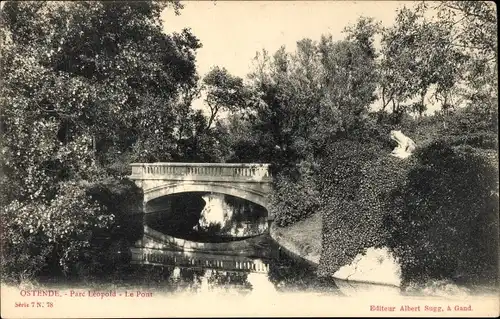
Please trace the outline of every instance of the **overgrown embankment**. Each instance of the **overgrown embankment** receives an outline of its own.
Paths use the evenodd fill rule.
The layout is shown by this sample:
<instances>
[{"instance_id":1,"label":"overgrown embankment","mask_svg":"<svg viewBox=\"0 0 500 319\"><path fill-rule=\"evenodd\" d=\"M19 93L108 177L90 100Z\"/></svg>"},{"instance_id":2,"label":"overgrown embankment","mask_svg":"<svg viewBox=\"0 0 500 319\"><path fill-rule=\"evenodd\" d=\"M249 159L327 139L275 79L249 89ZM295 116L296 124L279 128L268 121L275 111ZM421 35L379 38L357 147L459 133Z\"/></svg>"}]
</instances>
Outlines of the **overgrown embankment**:
<instances>
[{"instance_id":1,"label":"overgrown embankment","mask_svg":"<svg viewBox=\"0 0 500 319\"><path fill-rule=\"evenodd\" d=\"M468 145L450 146L446 141L437 141L418 150L412 158L403 160L387 156L374 158L357 164L346 162L347 168L337 164L331 175L336 176L340 170L355 177L344 183L331 182L331 202L323 210L323 246L319 271L323 274L333 274L341 267L352 262L355 256L370 247L389 246L401 264L403 284L422 283L437 279L449 279L456 282L493 283L497 281L498 239L498 190L497 186L498 166L493 164L494 151L476 149Z\"/></svg>"},{"instance_id":2,"label":"overgrown embankment","mask_svg":"<svg viewBox=\"0 0 500 319\"><path fill-rule=\"evenodd\" d=\"M278 225L285 227L281 232L283 241L294 242L295 251L303 257L308 253L299 247L311 244L311 229L304 228L302 237L299 229L307 224L314 209L322 215L322 227L321 246L318 274L328 276L335 274L341 267L352 263L359 254L365 254L368 248L388 248L396 258L401 268L402 286L426 285L430 282L442 281L470 285L496 285L498 281L498 165L497 138L493 133L494 129L481 127L470 118L470 114L465 113L446 126L441 123L422 123L417 132L408 128L405 132L416 140L419 147L410 158L401 159L390 156L391 149L384 140L338 140L331 143L320 159L311 165L299 164L299 175L288 179L289 183L298 182L290 187L281 179L276 190L281 194L275 197L283 200L276 210ZM463 124L463 119L469 116L467 123ZM301 194L297 185L304 189ZM429 130L426 134L423 125Z\"/></svg>"},{"instance_id":3,"label":"overgrown embankment","mask_svg":"<svg viewBox=\"0 0 500 319\"><path fill-rule=\"evenodd\" d=\"M392 213L387 206L387 197L391 190L396 188L399 183L404 181L406 172L414 159L403 160L390 156L384 148L372 143L362 143L355 141L342 141L333 144L321 165L323 174L320 179L322 191L327 200L321 211L323 219L323 245L319 273L325 275L332 275L343 266L351 263L358 254L364 253L366 248L372 247L379 248L387 246L387 242L391 235L391 231L384 223L386 217Z\"/></svg>"}]
</instances>

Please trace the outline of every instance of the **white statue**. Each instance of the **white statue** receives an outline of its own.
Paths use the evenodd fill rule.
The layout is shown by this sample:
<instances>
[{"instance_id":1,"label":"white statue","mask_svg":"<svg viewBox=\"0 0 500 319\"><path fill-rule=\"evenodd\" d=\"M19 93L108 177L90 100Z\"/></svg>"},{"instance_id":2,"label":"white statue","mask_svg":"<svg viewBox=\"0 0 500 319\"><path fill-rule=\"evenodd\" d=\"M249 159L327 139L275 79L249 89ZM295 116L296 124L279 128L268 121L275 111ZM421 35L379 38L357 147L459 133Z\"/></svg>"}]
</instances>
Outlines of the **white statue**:
<instances>
[{"instance_id":1,"label":"white statue","mask_svg":"<svg viewBox=\"0 0 500 319\"><path fill-rule=\"evenodd\" d=\"M398 146L391 152L391 155L400 158L404 159L410 156L414 150L415 150L416 146L415 142L411 139L403 134L400 130L391 130L390 135L391 139L397 142Z\"/></svg>"}]
</instances>

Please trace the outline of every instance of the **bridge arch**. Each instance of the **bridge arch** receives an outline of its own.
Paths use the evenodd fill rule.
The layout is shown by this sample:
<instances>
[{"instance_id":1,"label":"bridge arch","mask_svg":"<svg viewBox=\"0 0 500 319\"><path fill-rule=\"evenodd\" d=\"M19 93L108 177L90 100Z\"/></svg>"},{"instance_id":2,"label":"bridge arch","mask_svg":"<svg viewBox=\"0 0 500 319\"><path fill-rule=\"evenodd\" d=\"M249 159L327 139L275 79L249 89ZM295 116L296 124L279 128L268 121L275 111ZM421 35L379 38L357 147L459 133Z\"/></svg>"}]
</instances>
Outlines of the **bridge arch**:
<instances>
[{"instance_id":1,"label":"bridge arch","mask_svg":"<svg viewBox=\"0 0 500 319\"><path fill-rule=\"evenodd\" d=\"M268 213L268 218L272 221L267 196L271 190L272 177L269 170L269 164L246 163L131 163L132 174L128 177L144 190L144 204L154 199L173 194L193 192L221 193L244 199L264 207Z\"/></svg>"},{"instance_id":2,"label":"bridge arch","mask_svg":"<svg viewBox=\"0 0 500 319\"><path fill-rule=\"evenodd\" d=\"M144 204L147 204L151 200L165 196L182 193L193 192L201 192L225 194L244 199L264 207L269 213L269 205L266 196L266 192L253 189L236 184L218 183L210 182L212 183L189 181L183 181L181 182L171 183L151 188L144 192Z\"/></svg>"}]
</instances>

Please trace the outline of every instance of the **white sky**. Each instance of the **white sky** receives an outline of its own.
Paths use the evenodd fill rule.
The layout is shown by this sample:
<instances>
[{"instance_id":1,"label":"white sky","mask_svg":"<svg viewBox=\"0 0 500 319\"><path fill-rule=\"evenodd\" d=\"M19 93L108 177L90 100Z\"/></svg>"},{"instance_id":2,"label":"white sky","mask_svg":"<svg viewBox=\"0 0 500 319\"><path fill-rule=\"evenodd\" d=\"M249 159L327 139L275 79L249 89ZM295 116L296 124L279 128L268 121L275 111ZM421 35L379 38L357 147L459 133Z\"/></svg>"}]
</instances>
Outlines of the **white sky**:
<instances>
[{"instance_id":1,"label":"white sky","mask_svg":"<svg viewBox=\"0 0 500 319\"><path fill-rule=\"evenodd\" d=\"M257 51L265 49L272 54L282 45L286 46L287 51L294 51L296 42L304 38L319 40L322 34L332 34L334 41L344 38L342 31L347 25L355 23L359 16L369 16L381 21L385 27L393 24L397 8L404 4L411 5L416 2L408 1L216 1L183 1L184 8L177 17L172 10L167 9L162 15L165 33L180 31L184 28L191 28L194 35L199 38L204 47L197 52L197 60L198 72L202 78L215 65L225 67L232 74L245 78L252 68L252 61ZM193 105L197 108L202 108L202 101L198 100Z\"/></svg>"}]
</instances>

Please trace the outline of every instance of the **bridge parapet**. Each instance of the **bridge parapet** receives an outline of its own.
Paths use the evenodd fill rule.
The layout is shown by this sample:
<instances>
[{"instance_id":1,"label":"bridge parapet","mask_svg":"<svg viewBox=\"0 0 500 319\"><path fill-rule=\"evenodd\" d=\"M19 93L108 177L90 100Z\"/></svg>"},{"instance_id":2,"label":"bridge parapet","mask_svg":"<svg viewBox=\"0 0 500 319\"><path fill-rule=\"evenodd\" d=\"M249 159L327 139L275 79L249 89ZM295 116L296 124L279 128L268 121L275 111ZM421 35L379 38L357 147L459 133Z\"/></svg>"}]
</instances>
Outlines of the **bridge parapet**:
<instances>
[{"instance_id":1,"label":"bridge parapet","mask_svg":"<svg viewBox=\"0 0 500 319\"><path fill-rule=\"evenodd\" d=\"M219 181L242 182L249 182L270 183L272 179L269 169L269 164L237 163L160 163L131 163L132 175L129 177L134 180L180 180L184 181L188 180Z\"/></svg>"}]
</instances>

